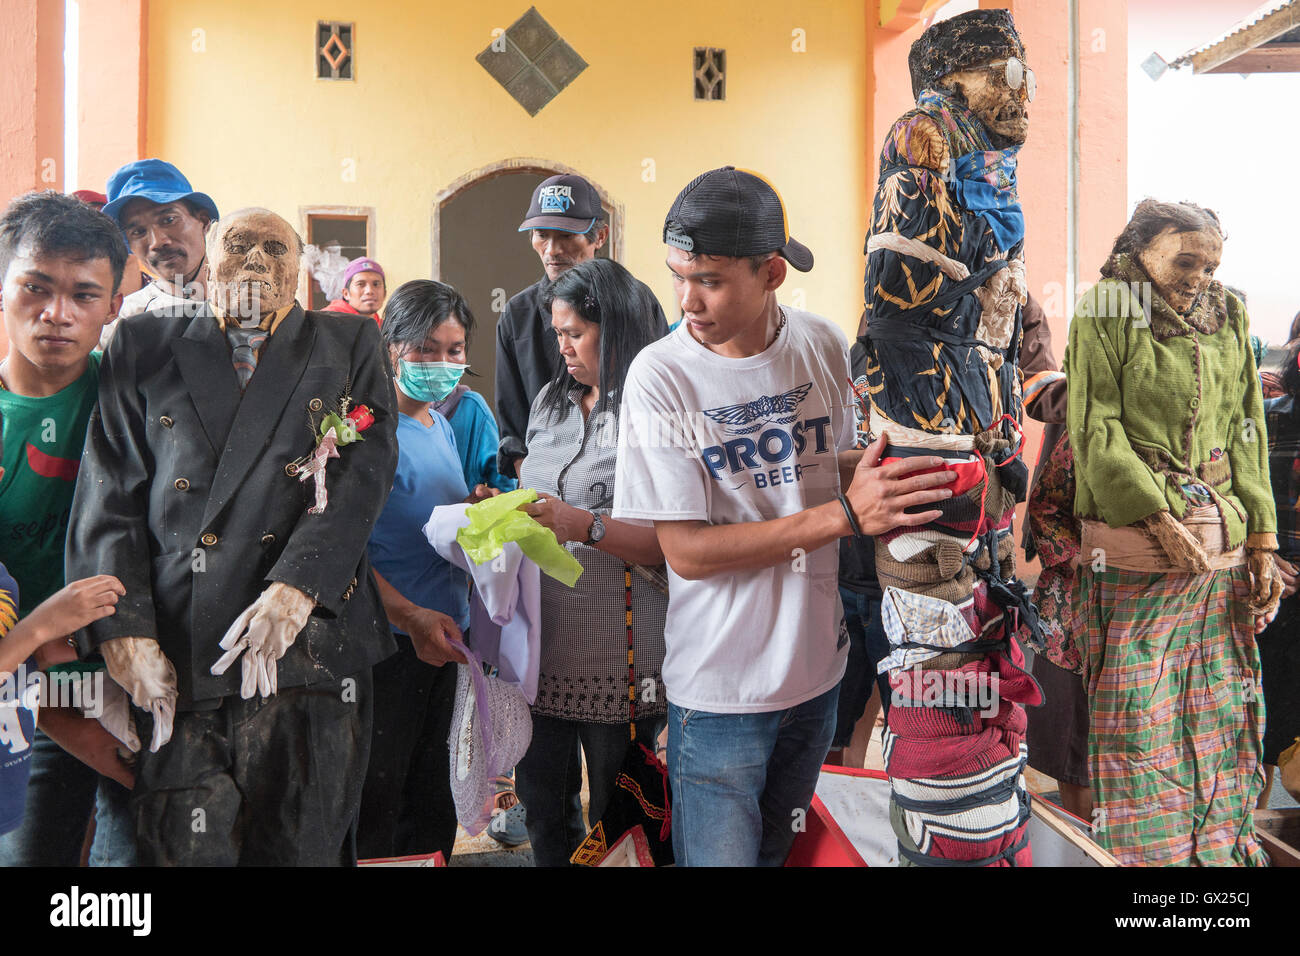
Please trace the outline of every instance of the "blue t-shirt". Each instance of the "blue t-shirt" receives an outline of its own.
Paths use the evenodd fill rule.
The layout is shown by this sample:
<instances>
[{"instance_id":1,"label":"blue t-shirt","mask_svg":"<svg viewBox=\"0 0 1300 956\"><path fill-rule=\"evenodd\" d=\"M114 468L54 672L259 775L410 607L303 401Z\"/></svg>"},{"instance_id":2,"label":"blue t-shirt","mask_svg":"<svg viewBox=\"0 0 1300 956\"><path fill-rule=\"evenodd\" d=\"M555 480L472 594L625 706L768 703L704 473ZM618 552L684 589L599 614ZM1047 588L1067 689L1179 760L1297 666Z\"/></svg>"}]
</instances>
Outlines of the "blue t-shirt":
<instances>
[{"instance_id":1,"label":"blue t-shirt","mask_svg":"<svg viewBox=\"0 0 1300 956\"><path fill-rule=\"evenodd\" d=\"M398 415L397 438L400 452L392 490L368 542L368 553L373 566L399 593L418 606L442 612L452 617L463 631L469 624L467 575L444 560L429 543L422 530L435 507L464 501L468 494L451 426L441 415L434 413L431 428L403 414Z\"/></svg>"},{"instance_id":2,"label":"blue t-shirt","mask_svg":"<svg viewBox=\"0 0 1300 956\"><path fill-rule=\"evenodd\" d=\"M37 671L33 660L29 659L17 675L9 675L0 680L0 835L18 828L23 819L27 786L30 773L31 744L34 736L39 686L33 681ZM17 621L18 585L0 563L0 640Z\"/></svg>"},{"instance_id":3,"label":"blue t-shirt","mask_svg":"<svg viewBox=\"0 0 1300 956\"><path fill-rule=\"evenodd\" d=\"M484 398L472 389L461 394L450 420L467 486L471 489L481 483L504 492L516 490L517 481L499 473L497 467L500 438L495 419Z\"/></svg>"}]
</instances>

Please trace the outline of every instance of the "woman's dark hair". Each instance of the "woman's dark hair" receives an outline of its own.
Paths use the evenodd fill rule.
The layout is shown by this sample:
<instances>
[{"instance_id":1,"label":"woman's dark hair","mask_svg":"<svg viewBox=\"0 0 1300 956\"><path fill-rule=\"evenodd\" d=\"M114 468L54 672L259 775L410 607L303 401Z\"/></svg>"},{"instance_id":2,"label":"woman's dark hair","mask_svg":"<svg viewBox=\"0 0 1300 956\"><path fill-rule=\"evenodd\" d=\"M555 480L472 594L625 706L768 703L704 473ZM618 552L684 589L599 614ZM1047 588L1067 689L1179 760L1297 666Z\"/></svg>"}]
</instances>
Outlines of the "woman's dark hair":
<instances>
[{"instance_id":1,"label":"woman's dark hair","mask_svg":"<svg viewBox=\"0 0 1300 956\"><path fill-rule=\"evenodd\" d=\"M1111 277L1115 258L1124 253L1135 257L1147 247L1155 237L1170 227L1177 233L1196 232L1209 228L1215 231L1223 239L1224 233L1216 212L1189 202L1169 203L1147 198L1138 203L1131 219L1116 239L1109 258L1101 271L1102 276Z\"/></svg>"},{"instance_id":2,"label":"woman's dark hair","mask_svg":"<svg viewBox=\"0 0 1300 956\"><path fill-rule=\"evenodd\" d=\"M600 325L600 401L618 409L611 396L623 385L632 361L641 350L657 338L654 322L655 311L647 290L623 267L612 260L599 258L586 261L560 275L543 293L542 307L549 313L555 300L565 301L583 320ZM563 358L559 357L555 364L544 405L552 419L560 417L569 404L568 393L576 387L588 392L589 387L580 385L566 369Z\"/></svg>"},{"instance_id":3,"label":"woman's dark hair","mask_svg":"<svg viewBox=\"0 0 1300 956\"><path fill-rule=\"evenodd\" d=\"M417 347L423 344L429 334L448 319L456 318L465 329L467 347L473 332L474 320L467 302L459 292L448 284L433 280L413 280L402 284L390 297L384 308L384 316L381 328L381 339L386 351L390 347L396 347L400 355L408 347Z\"/></svg>"}]
</instances>

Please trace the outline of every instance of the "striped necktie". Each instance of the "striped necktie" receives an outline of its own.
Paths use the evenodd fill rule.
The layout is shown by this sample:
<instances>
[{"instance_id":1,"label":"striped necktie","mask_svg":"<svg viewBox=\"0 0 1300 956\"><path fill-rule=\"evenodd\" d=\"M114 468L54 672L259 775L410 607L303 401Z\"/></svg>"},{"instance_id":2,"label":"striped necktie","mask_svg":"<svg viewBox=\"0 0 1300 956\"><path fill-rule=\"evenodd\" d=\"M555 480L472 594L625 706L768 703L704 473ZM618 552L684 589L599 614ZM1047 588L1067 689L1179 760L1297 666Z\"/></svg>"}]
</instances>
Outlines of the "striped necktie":
<instances>
[{"instance_id":1,"label":"striped necktie","mask_svg":"<svg viewBox=\"0 0 1300 956\"><path fill-rule=\"evenodd\" d=\"M268 339L270 333L257 326L243 328L228 322L225 332L232 349L233 364L239 381L241 394L245 389L255 370L260 350Z\"/></svg>"}]
</instances>

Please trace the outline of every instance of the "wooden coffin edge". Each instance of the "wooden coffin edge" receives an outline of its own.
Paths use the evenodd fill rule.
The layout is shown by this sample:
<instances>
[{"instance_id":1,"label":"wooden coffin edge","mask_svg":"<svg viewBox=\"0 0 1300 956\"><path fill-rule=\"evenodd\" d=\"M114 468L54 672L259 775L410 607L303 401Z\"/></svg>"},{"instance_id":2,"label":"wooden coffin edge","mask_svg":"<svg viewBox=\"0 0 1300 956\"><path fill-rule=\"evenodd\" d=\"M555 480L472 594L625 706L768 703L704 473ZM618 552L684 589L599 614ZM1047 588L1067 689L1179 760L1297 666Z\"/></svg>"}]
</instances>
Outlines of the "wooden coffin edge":
<instances>
[{"instance_id":1,"label":"wooden coffin edge","mask_svg":"<svg viewBox=\"0 0 1300 956\"><path fill-rule=\"evenodd\" d=\"M1300 808L1285 808L1276 810L1258 809L1254 812L1255 829L1256 835L1269 855L1272 865L1276 867L1300 867L1300 850L1293 844L1300 841Z\"/></svg>"},{"instance_id":2,"label":"wooden coffin edge","mask_svg":"<svg viewBox=\"0 0 1300 956\"><path fill-rule=\"evenodd\" d=\"M1034 793L1031 802L1031 811L1038 820L1075 846L1101 867L1117 867L1121 865L1114 856L1077 829L1068 821L1080 819L1046 800ZM1086 826L1086 821L1079 821Z\"/></svg>"}]
</instances>

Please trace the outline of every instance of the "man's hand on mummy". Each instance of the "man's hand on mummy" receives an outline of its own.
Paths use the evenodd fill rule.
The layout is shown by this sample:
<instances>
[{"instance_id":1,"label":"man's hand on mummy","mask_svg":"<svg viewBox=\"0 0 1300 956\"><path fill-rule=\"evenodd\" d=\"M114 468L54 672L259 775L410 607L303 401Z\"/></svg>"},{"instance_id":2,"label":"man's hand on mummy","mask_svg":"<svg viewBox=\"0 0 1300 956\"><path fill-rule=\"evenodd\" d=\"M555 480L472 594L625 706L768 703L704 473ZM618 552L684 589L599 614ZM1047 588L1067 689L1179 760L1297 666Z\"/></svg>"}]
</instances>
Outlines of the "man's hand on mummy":
<instances>
[{"instance_id":1,"label":"man's hand on mummy","mask_svg":"<svg viewBox=\"0 0 1300 956\"><path fill-rule=\"evenodd\" d=\"M947 487L956 477L955 472L947 469L927 474L913 473L944 466L945 460L939 457L925 456L911 457L881 465L880 460L888 438L883 435L865 449L857 464L852 481L845 494L863 533L867 535L879 535L895 528L921 525L941 517L941 511L931 510L915 514L907 513L906 508L931 504L950 498L953 492Z\"/></svg>"},{"instance_id":2,"label":"man's hand on mummy","mask_svg":"<svg viewBox=\"0 0 1300 956\"><path fill-rule=\"evenodd\" d=\"M264 699L278 691L278 660L285 654L305 625L315 605L314 600L292 586L275 581L232 623L219 645L226 653L210 668L213 675L222 675L243 653L240 697L248 700L258 691Z\"/></svg>"}]
</instances>

